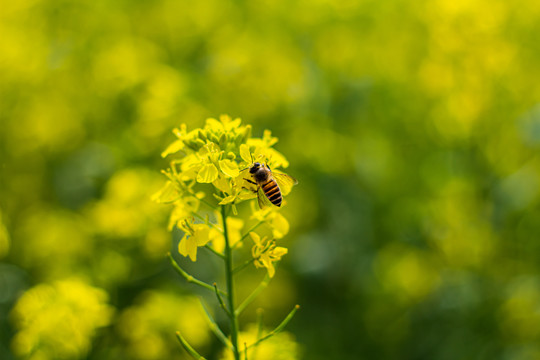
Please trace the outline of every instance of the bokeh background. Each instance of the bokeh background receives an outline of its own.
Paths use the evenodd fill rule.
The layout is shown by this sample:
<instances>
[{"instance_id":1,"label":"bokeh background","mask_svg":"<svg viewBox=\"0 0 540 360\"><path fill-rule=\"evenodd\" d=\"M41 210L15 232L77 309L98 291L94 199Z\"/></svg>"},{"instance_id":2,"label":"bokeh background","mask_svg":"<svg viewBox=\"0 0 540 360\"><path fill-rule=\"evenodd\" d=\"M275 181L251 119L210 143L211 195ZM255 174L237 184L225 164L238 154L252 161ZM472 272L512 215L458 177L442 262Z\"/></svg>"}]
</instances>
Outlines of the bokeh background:
<instances>
[{"instance_id":1,"label":"bokeh background","mask_svg":"<svg viewBox=\"0 0 540 360\"><path fill-rule=\"evenodd\" d=\"M276 146L291 162L288 172L300 180L284 211L292 227L283 244L290 248L271 286L240 322L248 329L258 306L266 307L265 323L271 329L299 302L302 307L275 346L283 349L267 358L288 359L297 352L303 359L540 359L540 2L534 0L332 1L265 1L89 0L75 1L5 0L0 6L0 359L188 359L173 335L180 328L194 347L210 358L218 357L221 349L200 314L197 297L206 295L176 276L164 256L179 234L166 231L169 207L152 203L150 197L164 182L159 170L168 164L159 155L174 138L170 130L185 121L190 129L203 125L204 119L226 113L250 123L258 137L267 127L281 140ZM196 266L184 258L178 261L204 279L211 279L218 270L207 253ZM253 283L246 281L241 291L248 292ZM262 272L251 270L255 282Z\"/></svg>"}]
</instances>

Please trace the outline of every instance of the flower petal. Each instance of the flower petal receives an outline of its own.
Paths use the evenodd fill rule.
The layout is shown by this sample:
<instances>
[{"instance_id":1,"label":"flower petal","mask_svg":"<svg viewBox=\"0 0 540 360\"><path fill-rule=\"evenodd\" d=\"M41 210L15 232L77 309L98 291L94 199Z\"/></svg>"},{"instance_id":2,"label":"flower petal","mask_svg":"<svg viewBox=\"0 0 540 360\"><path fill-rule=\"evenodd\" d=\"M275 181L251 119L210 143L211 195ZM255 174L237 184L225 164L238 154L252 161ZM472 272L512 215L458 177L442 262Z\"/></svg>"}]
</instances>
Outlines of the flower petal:
<instances>
[{"instance_id":1,"label":"flower petal","mask_svg":"<svg viewBox=\"0 0 540 360\"><path fill-rule=\"evenodd\" d=\"M225 243L223 234L214 228L210 229L209 237L212 242L213 249L220 253L224 253Z\"/></svg>"},{"instance_id":2,"label":"flower petal","mask_svg":"<svg viewBox=\"0 0 540 360\"><path fill-rule=\"evenodd\" d=\"M187 246L186 241L187 235L184 235L184 236L181 240L178 245L178 250L181 255L186 256L187 256Z\"/></svg>"},{"instance_id":3,"label":"flower petal","mask_svg":"<svg viewBox=\"0 0 540 360\"><path fill-rule=\"evenodd\" d=\"M173 202L178 199L180 195L178 190L171 181L167 181L164 187L157 192L153 195L152 194L151 200L154 201L158 203L169 203Z\"/></svg>"},{"instance_id":4,"label":"flower petal","mask_svg":"<svg viewBox=\"0 0 540 360\"><path fill-rule=\"evenodd\" d=\"M277 247L272 251L272 255L276 260L279 259L284 255L288 253L288 249L284 247Z\"/></svg>"},{"instance_id":5,"label":"flower petal","mask_svg":"<svg viewBox=\"0 0 540 360\"><path fill-rule=\"evenodd\" d=\"M197 247L191 236L187 235L189 236L184 236L180 242L178 248L180 254L184 256L189 256L192 261L195 262L196 260L197 251Z\"/></svg>"},{"instance_id":6,"label":"flower petal","mask_svg":"<svg viewBox=\"0 0 540 360\"><path fill-rule=\"evenodd\" d=\"M244 225L244 221L241 219L233 217L228 217L227 220L227 226L229 230L229 238L231 246L235 246L238 241L242 238L242 236L241 229L242 231ZM239 244L240 248L243 244Z\"/></svg>"},{"instance_id":7,"label":"flower petal","mask_svg":"<svg viewBox=\"0 0 540 360\"><path fill-rule=\"evenodd\" d=\"M238 164L235 162L231 160L225 159L227 160L221 160L219 161L219 165L223 173L230 177L236 177L239 175L239 171Z\"/></svg>"},{"instance_id":8,"label":"flower petal","mask_svg":"<svg viewBox=\"0 0 540 360\"><path fill-rule=\"evenodd\" d=\"M197 246L204 246L205 244L209 242L210 238L209 236L210 232L209 226L205 224L197 224L193 226L195 232L193 237L193 241L196 247Z\"/></svg>"},{"instance_id":9,"label":"flower petal","mask_svg":"<svg viewBox=\"0 0 540 360\"><path fill-rule=\"evenodd\" d=\"M230 117L228 122L224 122L225 126L226 131L230 131L239 127L241 123L241 119L239 118L232 120L231 121ZM223 120L222 121L223 123Z\"/></svg>"},{"instance_id":10,"label":"flower petal","mask_svg":"<svg viewBox=\"0 0 540 360\"><path fill-rule=\"evenodd\" d=\"M226 197L218 203L220 204L218 205L223 205L231 203L236 199L236 196L232 195Z\"/></svg>"},{"instance_id":11,"label":"flower petal","mask_svg":"<svg viewBox=\"0 0 540 360\"><path fill-rule=\"evenodd\" d=\"M275 274L275 269L272 263L270 263L267 267L269 277L272 278Z\"/></svg>"},{"instance_id":12,"label":"flower petal","mask_svg":"<svg viewBox=\"0 0 540 360\"><path fill-rule=\"evenodd\" d=\"M219 175L219 176L214 182L213 180L213 184L216 188L225 193L231 193L232 189L231 190L230 179L226 179L223 175Z\"/></svg>"},{"instance_id":13,"label":"flower petal","mask_svg":"<svg viewBox=\"0 0 540 360\"><path fill-rule=\"evenodd\" d=\"M184 147L184 142L181 140L176 140L167 147L161 154L162 157L164 158L170 154L176 153Z\"/></svg>"},{"instance_id":14,"label":"flower petal","mask_svg":"<svg viewBox=\"0 0 540 360\"><path fill-rule=\"evenodd\" d=\"M206 124L205 129L212 131L220 131L220 132L224 130L224 126L223 126L222 122L219 121L213 118L209 118L207 119L206 120Z\"/></svg>"},{"instance_id":15,"label":"flower petal","mask_svg":"<svg viewBox=\"0 0 540 360\"><path fill-rule=\"evenodd\" d=\"M260 245L260 237L257 233L253 232L250 232L249 234L256 245Z\"/></svg>"},{"instance_id":16,"label":"flower petal","mask_svg":"<svg viewBox=\"0 0 540 360\"><path fill-rule=\"evenodd\" d=\"M270 222L272 229L273 236L278 239L279 239L285 236L289 231L289 224L287 220L284 216L279 213L275 213Z\"/></svg>"},{"instance_id":17,"label":"flower petal","mask_svg":"<svg viewBox=\"0 0 540 360\"><path fill-rule=\"evenodd\" d=\"M202 183L210 183L217 179L219 174L217 168L212 164L205 164L199 171L197 175L197 182Z\"/></svg>"},{"instance_id":18,"label":"flower petal","mask_svg":"<svg viewBox=\"0 0 540 360\"><path fill-rule=\"evenodd\" d=\"M240 155L243 160L248 163L250 163L252 162L250 150L249 152L249 146L245 144L241 144L239 148Z\"/></svg>"}]
</instances>

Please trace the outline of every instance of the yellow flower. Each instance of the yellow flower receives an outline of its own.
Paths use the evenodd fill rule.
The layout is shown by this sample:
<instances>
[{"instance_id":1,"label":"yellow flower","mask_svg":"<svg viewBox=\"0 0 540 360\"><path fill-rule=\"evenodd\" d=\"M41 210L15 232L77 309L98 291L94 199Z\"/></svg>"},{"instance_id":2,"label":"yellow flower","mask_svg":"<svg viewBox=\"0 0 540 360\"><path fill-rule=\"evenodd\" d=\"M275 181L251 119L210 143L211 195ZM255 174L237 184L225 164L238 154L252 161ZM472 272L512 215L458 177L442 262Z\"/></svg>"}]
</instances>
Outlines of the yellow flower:
<instances>
[{"instance_id":1,"label":"yellow flower","mask_svg":"<svg viewBox=\"0 0 540 360\"><path fill-rule=\"evenodd\" d=\"M185 257L189 256L192 261L196 261L197 252L197 248L205 245L209 242L210 238L210 230L208 225L204 224L194 224L186 221L180 226L185 233L178 246L179 253Z\"/></svg>"},{"instance_id":2,"label":"yellow flower","mask_svg":"<svg viewBox=\"0 0 540 360\"><path fill-rule=\"evenodd\" d=\"M85 358L92 345L92 340L99 328L110 324L115 309L108 304L108 294L102 289L94 287L79 279L73 278L59 281L49 284L42 283L26 291L18 300L11 313L17 331L12 341L12 347L18 358L47 359L70 359Z\"/></svg>"},{"instance_id":3,"label":"yellow flower","mask_svg":"<svg viewBox=\"0 0 540 360\"><path fill-rule=\"evenodd\" d=\"M268 218L268 224L272 230L273 237L277 239L283 238L289 231L289 224L286 218L280 213L275 211Z\"/></svg>"},{"instance_id":4,"label":"yellow flower","mask_svg":"<svg viewBox=\"0 0 540 360\"><path fill-rule=\"evenodd\" d=\"M252 210L252 214L251 218L260 221L264 221L270 228L272 232L273 237L277 239L283 238L289 231L289 224L287 220L277 209L269 207L262 209L257 208L253 203L251 204Z\"/></svg>"},{"instance_id":5,"label":"yellow flower","mask_svg":"<svg viewBox=\"0 0 540 360\"><path fill-rule=\"evenodd\" d=\"M251 138L251 126L242 124L241 119L233 119L226 115L221 115L219 119L207 118L205 126L188 132L185 124L173 131L177 139L164 150L161 156L178 155L170 162L170 167L164 174L169 178L169 182L153 199L159 202L183 202L186 196L193 195L193 187L197 183L212 183L219 192L215 194L219 199L219 205L233 204L233 213L237 214L235 204L257 197L254 193L245 189L246 168L254 161L264 161L273 169L288 166L288 162L282 154L271 147L279 140L272 136L270 130L265 130L261 138ZM283 232L275 234L278 238Z\"/></svg>"},{"instance_id":6,"label":"yellow flower","mask_svg":"<svg viewBox=\"0 0 540 360\"><path fill-rule=\"evenodd\" d=\"M256 198L257 194L247 188L245 178L249 177L248 167L255 161L267 162L273 170L277 167L288 167L288 162L284 156L271 147L279 141L266 129L261 138L251 137L251 126L242 124L242 120L223 115L218 119L208 118L204 127L188 131L185 124L173 131L177 139L162 152L163 157L174 155L169 168L163 173L169 178L164 187L153 198L156 202L174 204L169 223L169 230L176 226L184 230L185 234L179 244L179 253L195 261L198 247L206 245L211 240L214 251L223 252L224 246L224 237L219 228L223 229L223 221L220 214L216 216L217 224L211 227L207 224L191 224L187 221L199 210L200 206L214 206L210 201L202 200L204 196L200 190L207 191L206 195L211 195L218 200L218 206L230 206L234 215L238 215L236 205L244 201ZM274 208L270 207L264 210L255 210L252 217L266 224L271 232L272 239L280 239L289 232L289 222ZM265 240L265 245L257 247L257 264L268 268L273 277L274 269L272 263L278 260L287 250ZM230 216L227 220L230 241L232 246L241 239L244 221ZM214 191L210 194L208 192L209 187L201 184L212 184ZM253 200L252 205L258 203Z\"/></svg>"},{"instance_id":7,"label":"yellow flower","mask_svg":"<svg viewBox=\"0 0 540 360\"><path fill-rule=\"evenodd\" d=\"M202 183L211 183L218 178L219 173L218 168L216 165L218 162L222 152L220 151L219 146L213 143L208 143L199 150L199 154L202 160L201 161L202 165L199 170L197 174L197 182Z\"/></svg>"},{"instance_id":8,"label":"yellow flower","mask_svg":"<svg viewBox=\"0 0 540 360\"><path fill-rule=\"evenodd\" d=\"M116 328L124 340L122 352L122 358L140 360L175 359L178 351L177 344L170 340L170 335L179 330L186 334L191 345L198 347L203 346L211 340L210 332L203 314L201 313L198 299L194 296L183 296L154 290L144 292L135 299L133 305L123 310L116 322Z\"/></svg>"},{"instance_id":9,"label":"yellow flower","mask_svg":"<svg viewBox=\"0 0 540 360\"><path fill-rule=\"evenodd\" d=\"M282 331L262 342L257 346L249 349L247 359L266 360L294 360L302 358L303 349L300 344L296 342L295 337L290 333L286 331ZM256 342L260 337L265 335L269 332L263 329L262 334L260 328L255 324L250 324L239 335L239 344L247 344L248 346ZM232 352L227 349L224 349L219 359L222 360L233 360L234 358ZM241 347L243 350L243 345Z\"/></svg>"},{"instance_id":10,"label":"yellow flower","mask_svg":"<svg viewBox=\"0 0 540 360\"><path fill-rule=\"evenodd\" d=\"M254 232L250 232L250 235L255 244L252 249L252 255L255 260L255 265L258 269L263 267L267 268L268 274L271 277L273 277L275 273L275 269L273 263L280 260L282 256L288 253L288 249L283 247L277 247L274 240L269 241L266 236L261 239L258 234Z\"/></svg>"},{"instance_id":11,"label":"yellow flower","mask_svg":"<svg viewBox=\"0 0 540 360\"><path fill-rule=\"evenodd\" d=\"M247 141L248 146L253 149L254 158L258 160L262 160L266 162L272 169L281 167L285 168L289 166L289 163L283 155L272 147L279 140L275 137L271 137L271 130L265 130L262 138L252 138Z\"/></svg>"},{"instance_id":12,"label":"yellow flower","mask_svg":"<svg viewBox=\"0 0 540 360\"><path fill-rule=\"evenodd\" d=\"M232 217L227 217L227 226L230 245L233 246L242 238L242 231L244 224L244 220ZM212 243L213 248L220 253L223 253L225 246L225 242L224 238L223 233L214 228L210 229L210 236ZM221 228L223 228L223 221L221 218L221 214L216 213L216 217Z\"/></svg>"},{"instance_id":13,"label":"yellow flower","mask_svg":"<svg viewBox=\"0 0 540 360\"><path fill-rule=\"evenodd\" d=\"M225 197L220 201L219 205L225 205L230 203L234 204L245 200L252 199L257 197L256 193L242 186L243 182L243 176L241 175L236 178L230 181L230 185L228 191L224 191L222 190L225 195Z\"/></svg>"},{"instance_id":14,"label":"yellow flower","mask_svg":"<svg viewBox=\"0 0 540 360\"><path fill-rule=\"evenodd\" d=\"M169 231L173 229L174 225L181 229L183 223L197 211L200 205L200 202L198 198L194 196L189 196L184 198L180 201L176 201L174 204L175 206L172 211L170 217L168 227Z\"/></svg>"}]
</instances>

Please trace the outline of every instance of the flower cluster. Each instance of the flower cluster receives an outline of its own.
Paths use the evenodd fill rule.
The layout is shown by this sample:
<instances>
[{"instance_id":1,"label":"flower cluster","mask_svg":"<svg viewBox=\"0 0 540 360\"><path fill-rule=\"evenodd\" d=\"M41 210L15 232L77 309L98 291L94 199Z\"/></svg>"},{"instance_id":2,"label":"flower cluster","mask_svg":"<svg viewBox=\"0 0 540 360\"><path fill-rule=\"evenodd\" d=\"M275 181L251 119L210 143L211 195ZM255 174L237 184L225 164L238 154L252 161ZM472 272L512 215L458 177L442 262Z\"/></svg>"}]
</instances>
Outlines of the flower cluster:
<instances>
[{"instance_id":1,"label":"flower cluster","mask_svg":"<svg viewBox=\"0 0 540 360\"><path fill-rule=\"evenodd\" d=\"M282 239L289 232L289 223L278 210L283 203L282 197L287 195L296 181L291 177L275 169L288 167L288 163L284 156L272 147L278 140L267 129L261 138L252 137L250 125L243 125L240 119L232 119L225 115L218 119L207 119L204 128L187 131L186 124L173 131L177 138L162 154L163 158L171 155L170 167L163 172L168 180L163 188L153 196L156 202L173 204L168 229L178 228L184 232L178 246L178 253L196 262L199 247L204 247L224 260L226 291L220 289L217 282L211 285L189 274L168 254L172 264L176 271L188 281L213 292L230 321L230 338L224 334L204 304L201 303L211 329L235 359L240 360L241 346L239 342L240 331L238 317L268 284L275 274L275 265L288 251L285 247L277 246L276 241ZM235 305L234 275L251 264L258 268L266 268L267 274L249 296L239 305ZM249 346L244 343L244 352L250 347L254 352L260 343L281 331L295 314L298 304L274 331L262 337L257 336ZM242 246L248 236L255 242L249 255L247 251L242 251L249 259L240 264L234 264L233 253ZM178 331L177 338L187 352L197 359L203 358ZM251 200L251 207L239 208L239 204L255 198L257 202ZM252 174L251 169L255 169L256 176Z\"/></svg>"},{"instance_id":2,"label":"flower cluster","mask_svg":"<svg viewBox=\"0 0 540 360\"><path fill-rule=\"evenodd\" d=\"M157 290L147 290L137 296L132 305L123 310L117 318L116 329L124 341L125 347L121 350L122 358L138 360L179 359L176 355L178 350L176 344L172 344L169 340L172 333L178 329L189 333L188 338L193 346L205 346L212 340L204 315L199 311L200 305L197 297L188 295L179 295Z\"/></svg>"},{"instance_id":3,"label":"flower cluster","mask_svg":"<svg viewBox=\"0 0 540 360\"><path fill-rule=\"evenodd\" d=\"M252 249L252 255L255 260L255 267L266 267L268 270L269 277L273 277L275 273L275 269L273 263L281 259L281 257L287 253L289 249L282 247L276 247L275 241L271 241L266 237L261 239L259 235L253 232L250 233L255 245Z\"/></svg>"},{"instance_id":4,"label":"flower cluster","mask_svg":"<svg viewBox=\"0 0 540 360\"><path fill-rule=\"evenodd\" d=\"M103 290L89 285L80 279L72 278L48 284L42 283L30 289L23 294L13 309L11 315L18 331L13 340L13 349L20 358L43 359L68 359L85 358L92 345L92 340L99 328L109 325L114 314L114 308L108 304L108 294Z\"/></svg>"},{"instance_id":5,"label":"flower cluster","mask_svg":"<svg viewBox=\"0 0 540 360\"><path fill-rule=\"evenodd\" d=\"M272 170L288 167L289 163L283 155L272 147L279 140L267 129L260 138L252 137L252 129L250 125L242 125L241 119L233 119L223 114L218 120L212 118L207 119L204 127L188 131L185 124L173 131L177 138L162 154L163 157L172 157L169 168L163 171L168 179L164 187L152 197L156 202L173 204L169 225L170 230L176 227L183 231L184 235L179 244L179 253L196 262L198 248L204 246L222 254L224 247L222 215L214 210L220 206L230 205L233 214L238 215L237 204L257 197L255 185L245 180L250 179L249 168L256 161L267 164ZM245 221L237 217L227 216L227 224L231 246L240 246L250 232L259 237L266 231L273 240L282 238L289 231L289 223L273 206L261 210L252 205L250 221L254 223L251 230L242 235ZM270 261L259 261L259 257L254 259L256 265L264 265L272 276L274 271ZM274 254L273 259L278 260L287 251ZM256 242L253 252L259 254L255 249L259 246ZM261 234L253 233L258 228ZM285 195L289 189L282 189Z\"/></svg>"}]
</instances>

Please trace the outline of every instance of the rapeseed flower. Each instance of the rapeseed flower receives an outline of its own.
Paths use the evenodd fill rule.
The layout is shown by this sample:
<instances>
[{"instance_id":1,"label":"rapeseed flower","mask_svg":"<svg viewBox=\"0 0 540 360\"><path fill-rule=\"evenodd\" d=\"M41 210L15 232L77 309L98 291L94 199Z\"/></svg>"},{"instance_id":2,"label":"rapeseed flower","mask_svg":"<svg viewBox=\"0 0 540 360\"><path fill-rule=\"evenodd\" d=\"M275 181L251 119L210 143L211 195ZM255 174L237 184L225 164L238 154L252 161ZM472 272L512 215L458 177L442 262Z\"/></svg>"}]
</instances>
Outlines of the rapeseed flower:
<instances>
[{"instance_id":1,"label":"rapeseed flower","mask_svg":"<svg viewBox=\"0 0 540 360\"><path fill-rule=\"evenodd\" d=\"M178 247L179 253L185 256L189 256L192 261L196 261L198 247L206 245L210 239L210 229L208 225L204 224L194 224L186 221L181 225L181 229L184 231L184 235L179 243Z\"/></svg>"},{"instance_id":2,"label":"rapeseed flower","mask_svg":"<svg viewBox=\"0 0 540 360\"><path fill-rule=\"evenodd\" d=\"M169 167L162 172L167 178L166 185L152 197L156 202L173 205L169 221L169 231L178 228L184 232L178 246L178 253L196 262L199 247L204 247L224 260L225 270L226 292L219 288L217 283L211 285L187 273L175 260L173 255L169 254L170 261L177 272L188 281L213 292L216 296L221 308L227 313L230 320L230 338L224 334L203 303L201 303L212 331L231 352L235 360L240 359L238 316L261 291L275 274L275 264L288 252L287 248L276 245L276 239L282 239L289 231L289 222L265 196L262 185L268 183L260 180L258 184L250 170L254 163L259 163L256 168L271 172L280 189L280 204L286 203L281 198L288 194L296 181L279 173L279 168L286 168L289 164L286 158L272 147L279 140L266 129L261 138L251 137L251 126L242 124L242 120L223 115L218 119L207 119L204 127L188 131L186 124L173 131L177 138L161 155L171 158ZM233 276L252 263L258 268L265 268L268 274L257 288L237 308L235 304ZM254 242L251 253L252 258L239 265L233 263L233 253L249 235ZM259 209L255 208L255 201L251 201L251 215L247 221L239 216L238 205L258 197ZM177 337L184 349L195 358L203 358L178 331ZM297 310L297 305L277 329L268 334L264 340L280 332ZM253 230L259 229L270 235L262 237ZM258 339L252 346L256 348L263 339Z\"/></svg>"},{"instance_id":3,"label":"rapeseed flower","mask_svg":"<svg viewBox=\"0 0 540 360\"><path fill-rule=\"evenodd\" d=\"M246 180L250 175L248 170L254 161L265 162L272 170L286 167L290 164L283 155L271 147L279 141L266 129L261 138L252 137L252 129L250 125L242 125L241 119L233 119L225 114L216 119L207 119L204 127L188 131L185 123L172 131L177 139L164 150L161 157L171 157L169 168L163 171L168 179L162 189L152 196L154 201L173 205L169 221L169 231L176 227L185 232L178 247L179 253L196 261L198 247L204 246L210 242L214 250L222 254L224 248L223 223L218 211L215 215L216 224L210 223L210 219L205 219L197 215L204 205L206 214L214 214L214 209L218 206L230 206L234 215L238 214L237 205L243 202L258 197ZM285 217L274 208L270 208L259 210L253 209L252 219L268 225L272 232L273 238L280 239L289 232L289 224ZM244 225L244 220L229 216L227 220L231 245L235 245L242 237L240 232ZM211 184L214 191L210 191L201 184ZM283 189L285 196L291 189ZM194 222L194 217L201 221L201 223Z\"/></svg>"},{"instance_id":4,"label":"rapeseed flower","mask_svg":"<svg viewBox=\"0 0 540 360\"><path fill-rule=\"evenodd\" d=\"M108 296L105 290L91 286L81 279L73 278L57 281L51 284L42 283L26 291L18 300L11 313L14 324L17 331L12 341L12 346L16 355L21 358L44 359L68 359L85 358L91 347L92 341L99 328L110 325L114 312L114 308L108 304Z\"/></svg>"},{"instance_id":5,"label":"rapeseed flower","mask_svg":"<svg viewBox=\"0 0 540 360\"><path fill-rule=\"evenodd\" d=\"M247 359L266 360L291 360L300 359L303 351L301 345L297 343L295 337L291 333L284 331L274 335L273 337L254 348L249 349ZM241 343L251 344L256 342L258 338L264 336L269 330L259 328L258 324L249 324L244 331L239 334L240 342ZM220 360L232 360L233 356L228 352L223 352L220 357Z\"/></svg>"},{"instance_id":6,"label":"rapeseed flower","mask_svg":"<svg viewBox=\"0 0 540 360\"><path fill-rule=\"evenodd\" d=\"M279 261L283 255L288 254L288 249L283 247L276 246L275 240L270 240L266 237L261 238L257 233L251 231L250 235L252 239L255 244L252 249L252 254L255 266L259 268L265 267L267 269L269 277L273 277L275 274L275 268L273 263Z\"/></svg>"}]
</instances>

